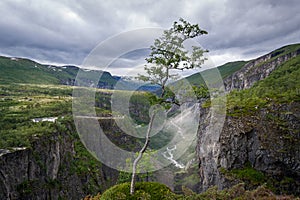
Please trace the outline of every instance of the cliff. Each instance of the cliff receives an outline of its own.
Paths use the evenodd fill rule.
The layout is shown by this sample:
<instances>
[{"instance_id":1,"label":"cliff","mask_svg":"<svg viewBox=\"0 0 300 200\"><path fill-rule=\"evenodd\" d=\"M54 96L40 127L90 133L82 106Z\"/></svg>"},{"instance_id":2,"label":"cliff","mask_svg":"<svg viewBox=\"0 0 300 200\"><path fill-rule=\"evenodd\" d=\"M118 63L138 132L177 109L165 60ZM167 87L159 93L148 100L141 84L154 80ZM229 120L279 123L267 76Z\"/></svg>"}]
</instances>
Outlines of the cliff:
<instances>
[{"instance_id":1,"label":"cliff","mask_svg":"<svg viewBox=\"0 0 300 200\"><path fill-rule=\"evenodd\" d=\"M300 195L300 137L299 133L300 127L300 102L295 102L289 104L275 105L258 111L253 115L235 117L231 116L226 117L225 123L219 139L212 149L205 149L210 152L201 152L200 147L208 142L204 135L209 134L205 132L207 126L203 125L199 132L199 142L198 146L200 181L200 185L199 192L204 191L210 187L216 185L221 189L229 187L241 181L248 181L248 187L266 183L273 187L279 193L286 192ZM231 174L231 171L238 169L242 170L247 169L262 172L262 177L259 181L253 183L250 177L238 177L238 170ZM205 117L210 115L206 112Z\"/></svg>"},{"instance_id":2,"label":"cliff","mask_svg":"<svg viewBox=\"0 0 300 200\"><path fill-rule=\"evenodd\" d=\"M16 150L6 151L0 156L0 199L51 199L80 199L89 194L95 194L102 191L111 186L117 177L117 172L101 164L90 156L76 137L63 131L35 138L34 137L30 148Z\"/></svg>"},{"instance_id":3,"label":"cliff","mask_svg":"<svg viewBox=\"0 0 300 200\"><path fill-rule=\"evenodd\" d=\"M263 56L248 62L239 70L235 72L224 80L224 84L226 91L231 91L235 89L240 90L249 88L258 81L262 80L270 75L272 71L273 71L279 66L283 63L300 54L300 45L294 45L290 46L283 47Z\"/></svg>"},{"instance_id":4,"label":"cliff","mask_svg":"<svg viewBox=\"0 0 300 200\"><path fill-rule=\"evenodd\" d=\"M198 138L197 153L199 160L199 167L200 183L198 188L198 192L202 192L213 186L217 185L219 189L227 188L240 182L245 182L247 188L252 189L260 185L265 184L276 193L280 194L284 193L300 195L300 137L299 133L300 127L299 78L300 61L299 56L300 50L299 45L288 52L284 52L286 48L280 49L268 54L248 63L240 70L230 76L224 81L226 89L229 93L233 88L241 91L227 94L227 112L222 131L218 135L216 132L210 131L209 126L216 126L219 124L213 124L214 120L217 116L213 116L210 108L201 108L201 122L199 127Z\"/></svg>"}]
</instances>

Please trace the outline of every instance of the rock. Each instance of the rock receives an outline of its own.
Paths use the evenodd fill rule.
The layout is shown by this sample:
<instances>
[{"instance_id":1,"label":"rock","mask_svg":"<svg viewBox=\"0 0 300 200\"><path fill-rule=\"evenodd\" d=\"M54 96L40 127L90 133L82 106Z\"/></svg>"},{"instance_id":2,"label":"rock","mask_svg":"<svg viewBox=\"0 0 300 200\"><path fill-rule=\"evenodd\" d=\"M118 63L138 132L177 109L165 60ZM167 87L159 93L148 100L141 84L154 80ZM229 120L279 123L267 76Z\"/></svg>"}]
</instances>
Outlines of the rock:
<instances>
[{"instance_id":1,"label":"rock","mask_svg":"<svg viewBox=\"0 0 300 200\"><path fill-rule=\"evenodd\" d=\"M31 148L17 150L6 152L0 156L0 200L13 199L57 199L61 198L68 199L80 199L89 194L87 189L85 189L91 180L95 182L94 184L97 185L97 193L102 187L102 191L110 186L107 181L108 179L113 180L117 178L117 173L113 170L103 165L98 166L99 172L97 173L88 171L84 174L80 174L76 172L76 166L74 166L77 157L74 145L75 141L74 136L64 133L54 133L52 136L46 135L34 140Z\"/></svg>"},{"instance_id":2,"label":"rock","mask_svg":"<svg viewBox=\"0 0 300 200\"><path fill-rule=\"evenodd\" d=\"M268 107L257 111L253 114L238 117L226 116L222 132L218 134L212 131L208 132L210 126L218 126L218 124L211 124L217 116L213 116L209 109L201 108L201 117L198 135L197 153L199 161L199 174L200 184L197 192L202 192L213 186L217 185L221 189L229 187L237 183L238 180L228 179L222 170L229 171L233 169L240 169L250 164L252 168L277 181L279 183L273 187L279 192L285 192L300 195L300 137L299 133L300 127L300 102L293 102L289 104L272 104ZM224 80L225 90L229 92L235 89L240 90L250 88L256 82L265 78L281 64L300 54L300 49L285 55L279 55L283 52L278 51L268 54L248 63L241 69ZM284 190L281 185L284 181ZM291 180L290 182L285 180Z\"/></svg>"},{"instance_id":3,"label":"rock","mask_svg":"<svg viewBox=\"0 0 300 200\"><path fill-rule=\"evenodd\" d=\"M235 89L239 90L244 89L250 88L256 82L260 80L262 80L270 75L270 73L283 63L300 54L300 50L299 50L274 58L275 57L274 53L270 53L259 58L249 62L243 67L239 70L228 77L224 80L224 84L226 91L231 91Z\"/></svg>"},{"instance_id":4,"label":"rock","mask_svg":"<svg viewBox=\"0 0 300 200\"><path fill-rule=\"evenodd\" d=\"M299 133L300 127L299 115L300 106L300 102L294 102L290 104L277 105L257 111L255 115L238 117L233 117L227 116L225 122L224 126L219 139L218 144L214 144L218 150L213 151L213 149L206 148L207 153L203 151L201 147L207 144L208 140L203 138L208 124L201 124L198 135L199 139L197 150L200 165L200 187L198 192L204 191L210 187L216 185L221 189L231 186L236 184L236 180L228 180L225 175L221 173L221 169L229 170L242 168L249 162L254 169L264 173L267 176L275 179L279 182L283 181L286 177L291 177L294 181L288 185L290 194L291 193L300 195L300 137ZM294 114L286 111L291 110L299 114ZM209 115L209 111L204 114L207 118Z\"/></svg>"}]
</instances>

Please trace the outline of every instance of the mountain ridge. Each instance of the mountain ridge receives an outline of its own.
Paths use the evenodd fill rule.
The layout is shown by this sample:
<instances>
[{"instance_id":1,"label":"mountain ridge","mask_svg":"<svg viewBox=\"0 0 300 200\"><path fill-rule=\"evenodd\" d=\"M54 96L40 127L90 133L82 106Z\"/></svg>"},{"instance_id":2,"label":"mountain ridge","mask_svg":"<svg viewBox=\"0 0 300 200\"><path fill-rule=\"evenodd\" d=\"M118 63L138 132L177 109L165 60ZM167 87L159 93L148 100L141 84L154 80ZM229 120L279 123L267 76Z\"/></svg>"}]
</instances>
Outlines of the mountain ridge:
<instances>
[{"instance_id":1,"label":"mountain ridge","mask_svg":"<svg viewBox=\"0 0 300 200\"><path fill-rule=\"evenodd\" d=\"M66 85L76 85L75 80L78 72L80 71L84 73L84 80L83 81L90 85L97 85L98 88L102 88L111 89L113 85L115 85L118 79L114 77L108 72L99 70L89 70L85 69L72 65L67 65L59 66L48 64L41 64L35 61L25 58L8 57L0 56L0 83L3 84L18 83L41 84ZM98 83L93 82L94 77L93 72L102 73L102 75Z\"/></svg>"},{"instance_id":2,"label":"mountain ridge","mask_svg":"<svg viewBox=\"0 0 300 200\"><path fill-rule=\"evenodd\" d=\"M133 81L125 79L119 76L115 76L106 71L85 69L74 65L63 65L59 66L48 64L41 64L27 58L23 58L0 56L0 84L21 83L40 84L69 85L71 86L76 85L75 79L79 71L83 73L81 82L86 86L107 89L114 89L118 81L118 87L123 90L130 90L135 89L154 92L158 90L158 87L147 84L141 87ZM274 70L275 66L288 59L287 58L282 61L279 61L281 58L294 52L294 56L300 54L300 44L290 44L277 49L259 57L248 61L237 61L229 62L212 69L208 69L198 73L193 74L185 78L192 85L198 86L205 85L205 80L210 79L214 79L214 70L218 69L227 91L244 86L239 85L239 79L243 79L239 76L239 71L247 67L252 69L257 68L258 64L265 62L270 59L278 59L273 62L274 67L268 68L268 73ZM94 80L98 79L95 74L102 75L97 84ZM179 80L171 85L175 85L181 80ZM256 77L256 79L261 79L262 78ZM246 85L249 83L244 82Z\"/></svg>"},{"instance_id":3,"label":"mountain ridge","mask_svg":"<svg viewBox=\"0 0 300 200\"><path fill-rule=\"evenodd\" d=\"M256 73L256 74L261 73L265 70L267 70L268 75L278 66L292 57L296 56L300 54L300 43L296 43L294 44L289 44L274 50L268 53L251 60L247 61L235 61L226 63L220 66L216 67L219 71L222 79L224 80L224 84L227 91L240 88L238 86L239 79L244 79L238 74L243 73L243 68L250 68L255 71L254 67L255 68L259 69L258 65L267 62L271 59L275 62L270 66ZM214 73L214 68L212 69L208 69L198 73L196 73L185 78L187 80L191 83L190 84L198 86L205 85L205 79L213 79ZM256 77L256 80L253 80L253 82L263 79L266 75L263 77ZM234 84L238 84L235 87ZM246 85L249 83L245 83Z\"/></svg>"}]
</instances>

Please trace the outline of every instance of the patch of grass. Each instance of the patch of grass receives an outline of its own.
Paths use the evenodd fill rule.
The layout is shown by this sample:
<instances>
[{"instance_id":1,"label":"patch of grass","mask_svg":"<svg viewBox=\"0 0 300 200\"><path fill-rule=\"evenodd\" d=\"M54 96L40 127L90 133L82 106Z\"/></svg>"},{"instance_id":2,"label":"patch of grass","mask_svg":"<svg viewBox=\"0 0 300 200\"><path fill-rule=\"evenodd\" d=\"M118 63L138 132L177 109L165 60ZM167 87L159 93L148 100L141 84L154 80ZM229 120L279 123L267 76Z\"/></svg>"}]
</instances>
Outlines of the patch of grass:
<instances>
[{"instance_id":1,"label":"patch of grass","mask_svg":"<svg viewBox=\"0 0 300 200\"><path fill-rule=\"evenodd\" d=\"M254 84L254 86L249 89L244 90L240 91L232 91L227 97L227 107L229 111L229 115L237 116L244 115L248 115L262 108L272 104L278 104L294 102L300 102L300 83L299 79L300 75L300 55L291 59L280 66L274 71L265 79Z\"/></svg>"},{"instance_id":2,"label":"patch of grass","mask_svg":"<svg viewBox=\"0 0 300 200\"><path fill-rule=\"evenodd\" d=\"M220 172L230 179L238 179L244 182L245 182L252 187L262 185L267 182L268 179L266 175L250 166L250 164L246 164L244 168L240 169L237 169L227 170L223 168L220 169Z\"/></svg>"},{"instance_id":3,"label":"patch of grass","mask_svg":"<svg viewBox=\"0 0 300 200\"><path fill-rule=\"evenodd\" d=\"M130 195L130 183L125 183L113 186L113 187L105 191L101 196L100 200L125 199L130 200L147 199L151 200L166 199L171 199L171 198L176 196L176 195L172 193L170 189L166 186L162 184L153 182L139 182L137 183L136 184L135 193L134 195Z\"/></svg>"},{"instance_id":4,"label":"patch of grass","mask_svg":"<svg viewBox=\"0 0 300 200\"><path fill-rule=\"evenodd\" d=\"M143 182L139 182L136 186L136 192L134 195L130 195L130 183L125 183L113 186L113 187L105 191L102 195L98 194L96 197L88 196L84 199L99 200L109 200L113 199L126 200L136 200L140 199L149 200L156 200L160 199L169 200L209 200L213 199L224 200L230 200L234 199L238 200L259 199L271 200L280 198L281 199L288 199L286 200L299 199L293 196L289 196L285 195L277 196L270 190L264 186L260 186L253 190L245 190L245 184L243 183L238 184L228 189L220 190L215 186L210 188L205 192L198 194L194 193L187 188L185 188L185 195L180 195L174 194L169 188L164 185L159 183Z\"/></svg>"},{"instance_id":5,"label":"patch of grass","mask_svg":"<svg viewBox=\"0 0 300 200\"><path fill-rule=\"evenodd\" d=\"M205 80L213 80L217 77L215 77L216 69L210 69L194 74L186 78L189 82L190 84L198 86L205 85ZM220 74L222 79L223 79L229 76L243 67L247 62L248 61L236 61L234 62L230 62L225 64L218 67L216 68L218 69Z\"/></svg>"}]
</instances>

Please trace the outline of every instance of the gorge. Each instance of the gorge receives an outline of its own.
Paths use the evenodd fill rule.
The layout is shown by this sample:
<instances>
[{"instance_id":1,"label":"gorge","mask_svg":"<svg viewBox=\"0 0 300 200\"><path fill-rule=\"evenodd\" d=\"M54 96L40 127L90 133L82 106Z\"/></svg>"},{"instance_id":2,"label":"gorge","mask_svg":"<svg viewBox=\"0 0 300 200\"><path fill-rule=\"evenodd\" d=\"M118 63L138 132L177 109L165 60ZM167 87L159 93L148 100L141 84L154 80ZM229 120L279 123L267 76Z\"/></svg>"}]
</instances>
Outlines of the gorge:
<instances>
[{"instance_id":1,"label":"gorge","mask_svg":"<svg viewBox=\"0 0 300 200\"><path fill-rule=\"evenodd\" d=\"M200 99L202 104L199 108L200 118L195 151L195 156L183 164L179 160L171 161L180 168L186 165L184 170L172 175L170 186L177 192L182 192L182 186L190 187L194 192L201 193L213 186L223 189L231 187L244 181L246 189L253 189L265 183L275 194L287 194L300 195L300 97L300 84L298 78L300 74L300 45L296 44L283 47L259 58L246 62L241 68L224 78L224 87L227 93L226 116L220 134L215 134L213 126L220 126L214 123L214 118L218 118L218 113L211 113L209 102L204 99ZM118 171L103 165L87 152L76 132L71 114L71 100L72 89L58 85L46 87L27 85L9 85L1 82L2 130L0 157L0 199L80 199L90 194L102 193L107 189L116 184L120 175ZM109 110L111 91L99 91L96 95L97 99L95 103L97 115L107 137L117 145L129 150L136 150L140 148L141 144L140 140L125 134L117 125ZM143 123L147 123L148 117L142 109L147 109L149 105L141 97L142 93L133 98L134 102L131 106L131 115ZM32 118L60 116L53 122L31 122ZM166 151L165 159L173 159L172 149L177 146L170 146ZM10 132L24 134L30 131L28 138L9 135ZM153 175L152 179L158 181L163 171ZM27 117L19 114L26 112ZM24 145L28 139L30 145ZM48 114L44 116L41 110ZM3 141L9 141L6 146ZM52 106L51 101L57 102ZM58 109L59 115L54 114ZM14 59L10 62L19 62ZM163 175L168 176L170 171ZM38 130L33 130L36 125Z\"/></svg>"}]
</instances>

